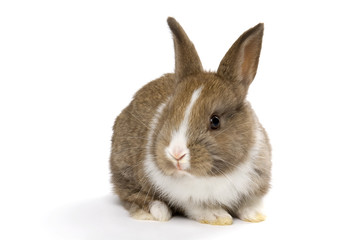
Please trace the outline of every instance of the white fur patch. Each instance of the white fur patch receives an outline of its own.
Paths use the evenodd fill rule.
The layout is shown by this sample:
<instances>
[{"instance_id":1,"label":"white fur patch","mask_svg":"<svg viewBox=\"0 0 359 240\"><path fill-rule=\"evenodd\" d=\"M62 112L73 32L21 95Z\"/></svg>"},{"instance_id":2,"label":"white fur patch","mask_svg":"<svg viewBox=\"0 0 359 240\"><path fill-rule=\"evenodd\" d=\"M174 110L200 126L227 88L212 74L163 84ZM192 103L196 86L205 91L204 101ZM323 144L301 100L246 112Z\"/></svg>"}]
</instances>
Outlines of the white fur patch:
<instances>
[{"instance_id":1,"label":"white fur patch","mask_svg":"<svg viewBox=\"0 0 359 240\"><path fill-rule=\"evenodd\" d=\"M152 139L154 132L155 129L157 125L158 120L160 117L162 113L164 108L166 105L168 101L168 99L166 102L159 105L153 118L150 124L148 138L147 138L146 153L147 158L151 155L150 153L150 149L152 145Z\"/></svg>"},{"instance_id":2,"label":"white fur patch","mask_svg":"<svg viewBox=\"0 0 359 240\"><path fill-rule=\"evenodd\" d=\"M210 177L198 177L186 175L178 177L167 176L162 173L155 164L152 159L147 159L145 163L147 173L152 181L161 191L161 192L169 197L171 201L180 205L184 206L190 202L201 204L202 202L209 203L220 203L229 206L236 203L240 195L246 195L250 192L252 182L249 175L253 170L251 166L251 162L249 161L239 167L231 173L227 174L227 177L222 176Z\"/></svg>"},{"instance_id":3,"label":"white fur patch","mask_svg":"<svg viewBox=\"0 0 359 240\"><path fill-rule=\"evenodd\" d=\"M189 122L190 114L195 103L199 97L201 93L203 87L202 87L195 90L192 95L190 102L187 107L185 111L184 118L177 130L173 131L171 139L169 146L165 149L165 153L169 159L176 165L177 161L173 159L173 156L176 155L180 156L185 155L179 162L180 165L183 170L190 168L190 152L187 146L187 134Z\"/></svg>"},{"instance_id":4,"label":"white fur patch","mask_svg":"<svg viewBox=\"0 0 359 240\"><path fill-rule=\"evenodd\" d=\"M164 175L154 162L153 157L150 153L150 147L152 143L151 139L159 116L163 109L163 104L158 109L156 114L152 121L148 138L147 153L144 163L146 173L150 180L161 193L162 194L167 196L171 202L179 205L185 208L190 203L196 205L202 203L224 204L230 206L237 204L238 199L242 196L247 195L253 188L253 182L250 177L253 172L254 174L253 162L257 157L263 145L263 133L258 126L256 129L256 139L255 144L251 149L247 160L225 176L205 177L198 177L188 174L177 177ZM193 94L191 101L198 98L200 90L195 95ZM185 127L187 132L188 123Z\"/></svg>"}]
</instances>

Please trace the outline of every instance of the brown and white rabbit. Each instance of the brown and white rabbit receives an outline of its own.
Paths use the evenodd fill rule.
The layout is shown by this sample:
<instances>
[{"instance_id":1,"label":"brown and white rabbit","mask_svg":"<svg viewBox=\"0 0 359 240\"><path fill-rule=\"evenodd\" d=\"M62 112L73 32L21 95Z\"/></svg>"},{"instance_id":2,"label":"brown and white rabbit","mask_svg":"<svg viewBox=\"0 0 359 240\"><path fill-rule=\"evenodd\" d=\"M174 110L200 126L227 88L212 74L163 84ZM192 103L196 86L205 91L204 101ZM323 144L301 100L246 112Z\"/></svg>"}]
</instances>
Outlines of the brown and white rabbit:
<instances>
[{"instance_id":1,"label":"brown and white rabbit","mask_svg":"<svg viewBox=\"0 0 359 240\"><path fill-rule=\"evenodd\" d=\"M170 17L167 21L173 35L175 52L175 73L165 75L149 83L137 92L129 106L118 116L113 127L112 148L110 161L114 190L135 219L168 221L174 212L182 213L190 218L203 223L222 225L233 224L232 216L246 221L257 222L265 220L260 210L262 199L269 189L271 174L271 149L266 132L259 122L246 97L248 89L256 74L260 54L264 25L259 24L242 34L225 55L216 72L205 72L194 46L178 22Z\"/></svg>"}]
</instances>

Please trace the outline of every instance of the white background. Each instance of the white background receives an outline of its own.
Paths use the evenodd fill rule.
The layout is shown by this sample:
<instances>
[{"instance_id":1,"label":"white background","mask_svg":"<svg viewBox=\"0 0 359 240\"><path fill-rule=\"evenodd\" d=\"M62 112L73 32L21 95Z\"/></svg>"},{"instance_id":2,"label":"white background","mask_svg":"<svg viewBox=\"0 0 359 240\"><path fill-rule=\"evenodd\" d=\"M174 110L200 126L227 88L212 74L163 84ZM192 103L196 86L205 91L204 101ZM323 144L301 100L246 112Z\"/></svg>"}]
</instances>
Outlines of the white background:
<instances>
[{"instance_id":1,"label":"white background","mask_svg":"<svg viewBox=\"0 0 359 240\"><path fill-rule=\"evenodd\" d=\"M247 239L358 239L359 132L358 96L359 16L355 1L281 1L85 1L73 0L51 1L12 1L0 1L0 222L0 239L9 239ZM242 32L260 22L265 22L265 32L259 69L248 97L271 138L273 149L273 187L266 199L267 221L257 224L245 223L237 220L229 227L207 226L178 216L165 223L135 221L131 219L111 192L108 163L113 122L122 109L129 103L134 93L146 83L174 69L173 43L166 21L167 16L174 16L182 25L195 45L206 69L215 70L227 50Z\"/></svg>"}]
</instances>

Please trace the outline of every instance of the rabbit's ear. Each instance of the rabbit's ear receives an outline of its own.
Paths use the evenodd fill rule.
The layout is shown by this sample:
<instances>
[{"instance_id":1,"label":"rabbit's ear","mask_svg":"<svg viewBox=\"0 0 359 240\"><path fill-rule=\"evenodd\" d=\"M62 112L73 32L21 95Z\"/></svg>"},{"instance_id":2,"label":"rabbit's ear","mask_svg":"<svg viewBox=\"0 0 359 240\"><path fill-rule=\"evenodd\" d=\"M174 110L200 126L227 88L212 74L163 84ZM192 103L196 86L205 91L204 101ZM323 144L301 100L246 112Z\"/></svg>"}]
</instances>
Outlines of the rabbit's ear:
<instances>
[{"instance_id":1,"label":"rabbit's ear","mask_svg":"<svg viewBox=\"0 0 359 240\"><path fill-rule=\"evenodd\" d=\"M177 81L187 76L194 74L199 73L203 71L202 65L200 59L194 46L181 26L174 18L170 17L167 20L169 26L172 32L174 42L175 54L175 74Z\"/></svg>"},{"instance_id":2,"label":"rabbit's ear","mask_svg":"<svg viewBox=\"0 0 359 240\"><path fill-rule=\"evenodd\" d=\"M228 51L222 60L219 66L217 71L218 75L225 79L233 82L233 83L242 85L244 88L246 94L249 86L255 77L258 65L262 42L263 32L265 24L261 23L248 30L241 35Z\"/></svg>"}]
</instances>

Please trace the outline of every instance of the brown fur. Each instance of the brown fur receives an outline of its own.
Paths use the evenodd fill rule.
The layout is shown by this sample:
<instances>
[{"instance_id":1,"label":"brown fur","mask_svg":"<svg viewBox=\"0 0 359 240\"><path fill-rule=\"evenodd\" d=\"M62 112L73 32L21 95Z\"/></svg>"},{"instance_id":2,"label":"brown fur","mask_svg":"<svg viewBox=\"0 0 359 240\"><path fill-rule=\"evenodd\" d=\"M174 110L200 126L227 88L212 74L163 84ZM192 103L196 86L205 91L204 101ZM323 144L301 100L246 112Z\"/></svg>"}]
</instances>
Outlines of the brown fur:
<instances>
[{"instance_id":1,"label":"brown fur","mask_svg":"<svg viewBox=\"0 0 359 240\"><path fill-rule=\"evenodd\" d=\"M116 120L113 128L112 147L110 162L114 190L123 202L125 207L133 213L141 209L148 212L150 204L154 199L169 203L167 198L153 186L146 174L143 163L145 158L147 141L151 121L159 105L168 101L161 116L158 120L152 141L151 152L157 165L165 175L173 175L176 171L175 166L168 160L163 150L169 145L172 130L178 128L183 118L186 107L194 90L203 87L202 93L194 106L190 120L190 133L187 144L191 154L191 167L187 172L195 176L221 176L234 170L234 166L239 166L247 159L249 151L256 141L254 134L257 125L264 132L265 140L260 155L255 161L255 173L252 177L253 185L253 190L250 196L243 197L236 206L221 206L232 212L237 212L249 205L256 199L260 199L269 189L271 161L269 141L264 129L259 123L249 104L245 99L248 89L256 74L261 46L263 31L263 24L259 24L253 28L245 32L233 45L222 60L216 73L203 71L201 62L193 45L180 25L173 18L169 18L168 23L173 35L175 50L175 74L167 74L149 83L137 92L129 106L123 110ZM214 114L220 116L221 122L220 130L210 130L209 119ZM181 209L181 206L174 205L172 209Z\"/></svg>"}]
</instances>

